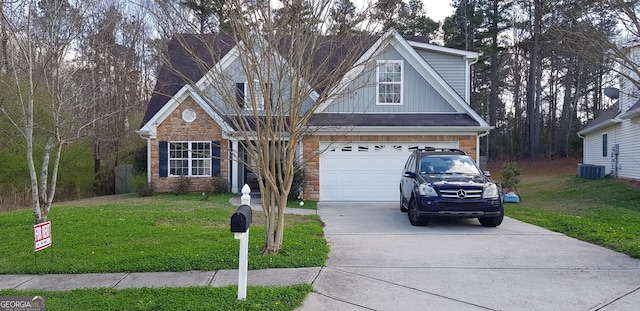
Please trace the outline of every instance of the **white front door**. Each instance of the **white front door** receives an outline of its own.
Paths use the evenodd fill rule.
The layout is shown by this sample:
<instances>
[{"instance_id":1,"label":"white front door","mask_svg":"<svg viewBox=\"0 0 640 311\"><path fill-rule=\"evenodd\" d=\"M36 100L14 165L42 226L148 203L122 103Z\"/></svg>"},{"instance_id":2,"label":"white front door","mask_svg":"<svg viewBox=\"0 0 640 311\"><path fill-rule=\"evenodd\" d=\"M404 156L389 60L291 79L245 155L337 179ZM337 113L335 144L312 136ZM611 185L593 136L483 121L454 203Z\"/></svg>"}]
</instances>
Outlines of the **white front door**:
<instances>
[{"instance_id":1,"label":"white front door","mask_svg":"<svg viewBox=\"0 0 640 311\"><path fill-rule=\"evenodd\" d=\"M416 149L425 147L458 148L459 142L416 142L412 143L398 142L363 142L341 143L321 143L322 150L328 149L320 157L320 201L397 201L399 197L399 183L403 167L411 151Z\"/></svg>"}]
</instances>

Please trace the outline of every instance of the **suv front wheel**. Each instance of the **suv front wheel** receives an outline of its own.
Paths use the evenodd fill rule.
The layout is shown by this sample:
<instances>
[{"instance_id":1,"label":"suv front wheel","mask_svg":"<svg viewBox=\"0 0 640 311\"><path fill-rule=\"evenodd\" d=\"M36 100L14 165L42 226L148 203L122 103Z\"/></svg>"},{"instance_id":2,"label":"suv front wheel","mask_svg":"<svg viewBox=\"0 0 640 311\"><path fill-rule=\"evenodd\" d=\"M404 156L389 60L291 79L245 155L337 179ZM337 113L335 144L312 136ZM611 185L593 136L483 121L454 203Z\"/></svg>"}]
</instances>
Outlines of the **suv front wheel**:
<instances>
[{"instance_id":1,"label":"suv front wheel","mask_svg":"<svg viewBox=\"0 0 640 311\"><path fill-rule=\"evenodd\" d=\"M428 217L424 217L419 214L418 207L416 201L412 198L409 203L408 217L410 222L413 226L426 226L429 222L430 219Z\"/></svg>"},{"instance_id":2,"label":"suv front wheel","mask_svg":"<svg viewBox=\"0 0 640 311\"><path fill-rule=\"evenodd\" d=\"M482 226L487 227L495 227L499 226L502 222L504 217L504 211L503 207L501 207L499 216L491 217L486 217L478 218L478 220Z\"/></svg>"}]
</instances>

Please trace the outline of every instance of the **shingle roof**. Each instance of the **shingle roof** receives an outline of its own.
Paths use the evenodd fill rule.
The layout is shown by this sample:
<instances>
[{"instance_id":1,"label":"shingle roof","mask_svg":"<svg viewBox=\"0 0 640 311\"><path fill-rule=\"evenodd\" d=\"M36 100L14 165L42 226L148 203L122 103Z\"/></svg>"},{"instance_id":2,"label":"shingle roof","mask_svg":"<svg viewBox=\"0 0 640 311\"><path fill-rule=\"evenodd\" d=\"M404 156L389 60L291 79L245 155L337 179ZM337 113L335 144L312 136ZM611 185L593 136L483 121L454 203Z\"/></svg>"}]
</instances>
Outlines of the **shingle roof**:
<instances>
[{"instance_id":1,"label":"shingle roof","mask_svg":"<svg viewBox=\"0 0 640 311\"><path fill-rule=\"evenodd\" d=\"M214 63L218 61L232 49L235 45L233 38L229 35L215 34L195 35L185 34L181 34L174 37L170 42L167 50L164 56L168 64L163 65L158 75L155 87L142 123L147 123L169 100L174 95L186 84L198 81L211 67Z\"/></svg>"},{"instance_id":2,"label":"shingle roof","mask_svg":"<svg viewBox=\"0 0 640 311\"><path fill-rule=\"evenodd\" d=\"M181 34L174 37L169 44L166 55L168 63L163 66L158 75L156 85L143 120L143 124L147 123L185 84L197 82L210 68L230 51L235 45L235 41L232 36L224 34L207 34L203 35ZM346 114L339 118L331 118L332 114L320 114L312 118L311 125L324 126L328 125L343 126L349 125L354 126L478 126L480 124L465 114ZM355 36L347 39L334 36L324 36L319 41L318 47L309 58L313 61L316 72L313 76L318 78L308 82L321 92L326 82L323 78L332 72L346 72L336 68L341 64L347 67L354 62L378 40L380 36ZM286 58L287 48L292 41L288 38L279 42L278 46L281 54ZM429 42L428 37L408 36L408 40L425 43ZM327 74L317 74L318 70ZM327 61L333 59L341 61Z\"/></svg>"},{"instance_id":3,"label":"shingle roof","mask_svg":"<svg viewBox=\"0 0 640 311\"><path fill-rule=\"evenodd\" d=\"M432 127L445 126L449 127L464 126L479 126L479 123L467 114L459 113L454 114L448 113L423 113L401 114L396 113L384 114L380 113L370 114L360 113L342 114L337 118L335 113L321 113L312 116L309 122L310 126L371 126L404 127L422 127L427 126Z\"/></svg>"},{"instance_id":4,"label":"shingle roof","mask_svg":"<svg viewBox=\"0 0 640 311\"><path fill-rule=\"evenodd\" d=\"M600 125L604 124L604 123L613 119L619 114L619 103L617 102L611 106L607 109L601 111L598 117L587 123L587 125L578 133L587 133L591 130L596 128Z\"/></svg>"}]
</instances>

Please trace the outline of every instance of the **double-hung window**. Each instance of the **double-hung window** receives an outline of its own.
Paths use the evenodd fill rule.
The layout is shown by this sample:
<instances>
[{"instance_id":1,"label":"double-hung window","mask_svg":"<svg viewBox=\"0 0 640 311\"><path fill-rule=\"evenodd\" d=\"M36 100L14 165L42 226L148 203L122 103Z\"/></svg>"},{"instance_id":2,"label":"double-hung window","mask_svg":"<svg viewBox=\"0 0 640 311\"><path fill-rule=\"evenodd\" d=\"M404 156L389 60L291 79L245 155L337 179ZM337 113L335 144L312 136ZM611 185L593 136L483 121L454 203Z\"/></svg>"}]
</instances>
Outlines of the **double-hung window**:
<instances>
[{"instance_id":1,"label":"double-hung window","mask_svg":"<svg viewBox=\"0 0 640 311\"><path fill-rule=\"evenodd\" d=\"M169 176L211 176L211 169L212 149L211 142L169 142Z\"/></svg>"},{"instance_id":2,"label":"double-hung window","mask_svg":"<svg viewBox=\"0 0 640 311\"><path fill-rule=\"evenodd\" d=\"M377 86L376 93L378 105L402 105L403 77L403 61L399 60L387 60L383 61L378 61L377 72Z\"/></svg>"},{"instance_id":3,"label":"double-hung window","mask_svg":"<svg viewBox=\"0 0 640 311\"><path fill-rule=\"evenodd\" d=\"M255 106L257 110L264 110L264 97L262 93L262 89L259 81L255 81L252 83L246 82L242 82L236 83L236 100L239 106L244 108L246 110L253 110L254 106L253 102L255 99Z\"/></svg>"}]
</instances>

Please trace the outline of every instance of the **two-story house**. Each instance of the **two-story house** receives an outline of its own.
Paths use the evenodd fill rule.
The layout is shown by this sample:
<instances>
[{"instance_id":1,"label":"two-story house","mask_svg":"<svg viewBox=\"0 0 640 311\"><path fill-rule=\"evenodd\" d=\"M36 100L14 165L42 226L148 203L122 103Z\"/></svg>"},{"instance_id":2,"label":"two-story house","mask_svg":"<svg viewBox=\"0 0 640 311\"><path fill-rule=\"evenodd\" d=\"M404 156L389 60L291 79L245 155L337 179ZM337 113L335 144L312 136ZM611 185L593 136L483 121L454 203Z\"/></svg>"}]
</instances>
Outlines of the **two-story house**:
<instances>
[{"instance_id":1,"label":"two-story house","mask_svg":"<svg viewBox=\"0 0 640 311\"><path fill-rule=\"evenodd\" d=\"M400 172L411 150L427 147L446 147L462 149L475 159L479 157L479 141L492 127L470 107L470 66L477 61L480 54L429 44L426 37L404 37L392 30L376 38L363 49L353 50L364 55L375 48L376 52L370 61L375 63L376 70L361 78L369 80L351 94L326 101L319 105L310 105L314 115L309 119L309 126L315 129L301 141L299 152L304 154L324 150L321 154L305 163L306 181L304 189L304 199L325 201L342 200L397 200ZM240 130L229 122L228 112L203 96L202 90L207 90L206 70L191 60L194 56L209 61L213 65L223 63L227 69L238 65L237 49L220 35L211 35L212 45L219 47L217 55L203 52L200 56L197 48L187 51L174 39L169 46L167 54L174 70L164 68L160 71L154 94L149 103L141 128L137 132L148 141L148 177L159 192L171 192L180 175L191 178L192 191L202 191L213 175L227 178L231 192L238 192L251 176L250 161L242 157L244 141L239 141L232 132ZM237 76L236 87L240 96L247 90L246 77ZM236 105L227 101L224 105Z\"/></svg>"},{"instance_id":2,"label":"two-story house","mask_svg":"<svg viewBox=\"0 0 640 311\"><path fill-rule=\"evenodd\" d=\"M605 174L610 174L616 177L631 179L640 179L640 132L640 90L637 83L640 79L634 70L625 70L625 74L620 77L620 87L614 97L618 99L617 103L600 113L598 117L588 122L584 129L578 132L579 137L583 138L583 162L587 164L605 166ZM629 63L640 64L640 46L636 44L624 49Z\"/></svg>"}]
</instances>

